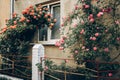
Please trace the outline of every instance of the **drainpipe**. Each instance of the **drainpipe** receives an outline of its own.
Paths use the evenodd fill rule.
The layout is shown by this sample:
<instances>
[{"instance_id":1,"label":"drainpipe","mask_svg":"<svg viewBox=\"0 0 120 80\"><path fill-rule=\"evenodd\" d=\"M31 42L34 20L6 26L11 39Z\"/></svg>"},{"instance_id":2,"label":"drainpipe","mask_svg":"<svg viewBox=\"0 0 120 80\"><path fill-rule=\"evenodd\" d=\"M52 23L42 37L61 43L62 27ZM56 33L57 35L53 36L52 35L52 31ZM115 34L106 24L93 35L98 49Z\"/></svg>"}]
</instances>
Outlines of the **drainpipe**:
<instances>
[{"instance_id":1,"label":"drainpipe","mask_svg":"<svg viewBox=\"0 0 120 80\"><path fill-rule=\"evenodd\" d=\"M14 12L14 0L10 0L10 17L12 20L12 15Z\"/></svg>"}]
</instances>

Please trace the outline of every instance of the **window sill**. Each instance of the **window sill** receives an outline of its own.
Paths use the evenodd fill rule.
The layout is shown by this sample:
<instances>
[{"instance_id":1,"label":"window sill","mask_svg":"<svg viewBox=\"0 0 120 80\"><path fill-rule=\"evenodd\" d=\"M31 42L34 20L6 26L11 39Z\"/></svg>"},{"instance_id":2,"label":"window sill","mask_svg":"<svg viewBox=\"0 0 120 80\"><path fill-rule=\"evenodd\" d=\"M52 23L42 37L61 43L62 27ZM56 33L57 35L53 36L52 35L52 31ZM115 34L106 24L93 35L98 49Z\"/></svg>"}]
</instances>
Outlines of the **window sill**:
<instances>
[{"instance_id":1,"label":"window sill","mask_svg":"<svg viewBox=\"0 0 120 80\"><path fill-rule=\"evenodd\" d=\"M60 40L59 39L55 39L55 40L43 41L38 41L38 43L30 43L30 45L38 44L47 45L55 45L56 41Z\"/></svg>"}]
</instances>

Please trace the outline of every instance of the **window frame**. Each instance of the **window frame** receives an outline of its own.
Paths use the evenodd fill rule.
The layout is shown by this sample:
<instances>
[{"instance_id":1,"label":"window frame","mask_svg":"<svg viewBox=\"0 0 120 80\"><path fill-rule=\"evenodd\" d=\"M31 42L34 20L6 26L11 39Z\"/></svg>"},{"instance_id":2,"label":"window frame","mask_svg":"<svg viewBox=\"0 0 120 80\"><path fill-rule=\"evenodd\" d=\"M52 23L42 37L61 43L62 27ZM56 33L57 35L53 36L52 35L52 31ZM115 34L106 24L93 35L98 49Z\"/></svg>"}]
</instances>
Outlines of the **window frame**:
<instances>
[{"instance_id":1,"label":"window frame","mask_svg":"<svg viewBox=\"0 0 120 80\"><path fill-rule=\"evenodd\" d=\"M49 27L47 32L47 41L39 41L39 30L38 30L38 35L37 36L38 36L38 43L44 44L43 45L55 45L56 41L60 40L60 39L51 39L52 31ZM59 6L61 7L60 5L60 1L52 2L48 4L45 4L43 5L43 8L44 6L47 6L47 8L49 8L51 10L49 11L53 15L53 9L54 7ZM60 12L60 14L62 13ZM61 15L60 18L61 18ZM62 20L60 19L60 20ZM60 9L61 10L61 9ZM61 21L60 21L61 22Z\"/></svg>"}]
</instances>

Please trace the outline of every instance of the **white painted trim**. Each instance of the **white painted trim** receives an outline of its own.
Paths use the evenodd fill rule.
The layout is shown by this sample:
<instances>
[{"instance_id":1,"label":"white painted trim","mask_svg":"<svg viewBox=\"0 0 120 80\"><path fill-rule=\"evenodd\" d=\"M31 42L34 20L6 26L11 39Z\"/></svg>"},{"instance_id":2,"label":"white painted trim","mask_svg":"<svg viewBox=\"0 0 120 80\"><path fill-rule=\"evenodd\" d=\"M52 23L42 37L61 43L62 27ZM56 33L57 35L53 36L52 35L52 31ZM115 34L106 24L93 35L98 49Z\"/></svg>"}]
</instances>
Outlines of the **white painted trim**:
<instances>
[{"instance_id":1,"label":"white painted trim","mask_svg":"<svg viewBox=\"0 0 120 80\"><path fill-rule=\"evenodd\" d=\"M45 45L55 45L56 41L59 41L61 39L51 39L53 40L45 41L38 41L38 43Z\"/></svg>"},{"instance_id":2,"label":"white painted trim","mask_svg":"<svg viewBox=\"0 0 120 80\"><path fill-rule=\"evenodd\" d=\"M10 0L10 17L12 20L12 15L14 11L14 0Z\"/></svg>"},{"instance_id":3,"label":"white painted trim","mask_svg":"<svg viewBox=\"0 0 120 80\"><path fill-rule=\"evenodd\" d=\"M42 6L46 6L51 5L60 4L60 1L55 1L57 2L54 2L47 4L42 5Z\"/></svg>"}]
</instances>

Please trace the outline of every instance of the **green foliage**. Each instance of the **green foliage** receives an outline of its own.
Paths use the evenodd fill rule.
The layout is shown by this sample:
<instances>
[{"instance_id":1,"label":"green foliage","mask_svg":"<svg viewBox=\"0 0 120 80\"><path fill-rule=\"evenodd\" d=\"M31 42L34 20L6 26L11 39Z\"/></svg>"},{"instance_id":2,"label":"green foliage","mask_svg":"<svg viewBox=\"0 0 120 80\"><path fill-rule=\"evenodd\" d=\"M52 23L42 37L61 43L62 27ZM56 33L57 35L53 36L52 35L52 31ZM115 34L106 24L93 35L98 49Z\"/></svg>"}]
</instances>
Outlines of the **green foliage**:
<instances>
[{"instance_id":1,"label":"green foliage","mask_svg":"<svg viewBox=\"0 0 120 80\"><path fill-rule=\"evenodd\" d=\"M53 27L55 22L56 22L56 19L52 19L51 14L48 13L48 9L47 8L43 8L40 4L39 6L30 6L24 10L22 12L22 16L21 18L18 14L14 13L13 16L13 18L8 20L6 20L6 26L0 30L0 54L1 54L8 58L11 60L16 61L14 64L15 65L14 68L15 68L14 73L15 74L20 76L31 75L31 69L27 68L28 67L32 66L31 65L28 61L28 58L24 58L23 56L27 56L30 55L29 51L30 47L30 43L34 37L34 34L38 28L40 29L46 25L46 26L51 28ZM20 66L25 66L25 68L23 67L21 68ZM6 55L11 55L9 56L5 56ZM23 79L27 80L26 78ZM10 71L7 72L10 73ZM11 56L12 55L14 56Z\"/></svg>"},{"instance_id":2,"label":"green foliage","mask_svg":"<svg viewBox=\"0 0 120 80\"><path fill-rule=\"evenodd\" d=\"M64 26L63 29L64 31L66 27L67 26L71 24L73 26L69 26L69 30L67 34L68 39L64 39L64 43L61 44L61 41L60 43L63 48L70 48L71 50L71 54L72 52L75 58L75 59L88 60L94 60L98 57L102 56L106 57L107 60L105 61L110 61L110 53L113 49L115 46L118 51L119 46L120 46L118 38L120 37L119 32L120 34L120 29L119 24L117 24L115 23L116 19L115 20L113 23L115 25L110 26L110 24L105 25L101 23L100 24L100 19L104 18L104 14L106 14L106 12L99 9L99 7L95 6L92 3L91 5L91 0L87 1L81 1L80 0L78 1L83 4L83 8L78 8L80 7L79 3L77 5L76 3L75 9L72 14L68 16L68 19L65 19L63 25ZM78 51L79 54L75 54L75 51ZM74 20L77 20L76 24L75 22L74 24ZM65 35L65 34L63 30L63 34L61 35ZM85 14L82 14L82 12L81 11L84 11L83 12ZM99 3L100 2L96 3L99 4ZM104 8L105 7L101 8L104 9ZM112 16L115 17L117 16ZM105 59L104 57L103 59ZM78 62L80 62L79 60ZM87 6L89 7L86 7Z\"/></svg>"},{"instance_id":3,"label":"green foliage","mask_svg":"<svg viewBox=\"0 0 120 80\"><path fill-rule=\"evenodd\" d=\"M105 62L109 62L113 61L114 62L111 56L112 53L112 55L114 54L113 51L119 52L120 44L120 22L118 17L118 13L115 11L117 9L119 1L117 0L113 0L115 1L108 0L108 4L104 4L104 2L95 0L78 0L77 5L76 3L75 8L67 17L63 18L63 24L61 25L62 35L63 36L60 41L59 40L56 44L56 46L58 46L60 50L62 50L66 51L66 48L69 48L77 64L82 64L88 60L96 61L99 57L101 59L99 60ZM101 64L101 70L114 70L115 67L115 71L116 70L120 68L120 65L112 64L110 65L106 63L105 65ZM85 64L87 69L88 68L94 69L94 66L90 66L93 64L91 63L87 64ZM65 31L69 28L68 32ZM107 72L107 77L109 72ZM88 73L85 75L89 75ZM115 10L113 10L114 7ZM114 16L113 14L114 12ZM106 15L107 17L106 19ZM104 75L104 72L103 73Z\"/></svg>"},{"instance_id":4,"label":"green foliage","mask_svg":"<svg viewBox=\"0 0 120 80\"><path fill-rule=\"evenodd\" d=\"M2 29L1 28L0 35L1 33L0 40L0 52L1 54L10 53L19 54L24 52L24 54L26 54L29 47L29 42L33 39L35 31L39 28L43 27L45 27L40 25L46 25L51 28L52 28L53 24L54 26L55 21L52 19L51 14L48 14L48 12L47 8L42 8L41 4L40 6L36 7L32 6L30 6L22 12L24 17L19 17L19 15L15 13L13 14L13 18L8 20L7 19L6 25L7 26Z\"/></svg>"}]
</instances>

